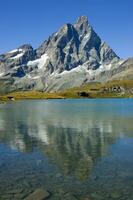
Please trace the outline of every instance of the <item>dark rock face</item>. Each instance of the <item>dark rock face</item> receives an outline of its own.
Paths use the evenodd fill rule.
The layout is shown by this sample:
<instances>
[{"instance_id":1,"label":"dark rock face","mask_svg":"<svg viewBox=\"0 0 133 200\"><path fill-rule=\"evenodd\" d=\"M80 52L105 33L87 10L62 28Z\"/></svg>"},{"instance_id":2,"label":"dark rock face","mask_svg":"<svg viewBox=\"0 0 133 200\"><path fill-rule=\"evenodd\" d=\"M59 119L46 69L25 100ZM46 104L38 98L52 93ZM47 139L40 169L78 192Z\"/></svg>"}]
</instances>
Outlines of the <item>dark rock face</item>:
<instances>
[{"instance_id":1,"label":"dark rock face","mask_svg":"<svg viewBox=\"0 0 133 200\"><path fill-rule=\"evenodd\" d=\"M20 64L25 64L30 60L36 59L35 58L35 52L32 47L31 45L24 45L19 48L25 51L24 52L24 53L21 59L20 60Z\"/></svg>"},{"instance_id":2,"label":"dark rock face","mask_svg":"<svg viewBox=\"0 0 133 200\"><path fill-rule=\"evenodd\" d=\"M38 49L34 50L31 45L23 45L16 49L5 54L0 55L0 79L4 77L8 79L12 78L14 80L13 89L24 89L28 88L32 89L51 90L58 90L78 86L86 82L98 79L98 81L104 79L108 79L108 75L110 70L109 69L107 73L102 70L102 74L99 68L102 66L104 66L106 72L106 65L117 65L120 60L113 50L104 42L100 38L88 22L87 16L80 16L74 25L68 23L59 29L59 31L53 34L45 41L42 44Z\"/></svg>"}]
</instances>

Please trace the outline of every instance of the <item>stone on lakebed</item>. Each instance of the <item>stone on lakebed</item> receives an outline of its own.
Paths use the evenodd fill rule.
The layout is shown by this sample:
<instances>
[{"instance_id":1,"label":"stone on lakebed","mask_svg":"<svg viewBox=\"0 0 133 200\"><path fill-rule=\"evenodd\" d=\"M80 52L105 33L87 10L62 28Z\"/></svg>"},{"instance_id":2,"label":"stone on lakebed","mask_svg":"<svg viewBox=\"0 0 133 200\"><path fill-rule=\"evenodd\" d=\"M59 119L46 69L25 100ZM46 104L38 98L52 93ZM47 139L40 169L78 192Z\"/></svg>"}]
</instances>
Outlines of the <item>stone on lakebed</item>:
<instances>
[{"instance_id":1,"label":"stone on lakebed","mask_svg":"<svg viewBox=\"0 0 133 200\"><path fill-rule=\"evenodd\" d=\"M32 193L29 195L27 195L29 196L24 199L26 200L43 200L47 199L50 195L50 193L49 192L42 188L39 188L37 189Z\"/></svg>"}]
</instances>

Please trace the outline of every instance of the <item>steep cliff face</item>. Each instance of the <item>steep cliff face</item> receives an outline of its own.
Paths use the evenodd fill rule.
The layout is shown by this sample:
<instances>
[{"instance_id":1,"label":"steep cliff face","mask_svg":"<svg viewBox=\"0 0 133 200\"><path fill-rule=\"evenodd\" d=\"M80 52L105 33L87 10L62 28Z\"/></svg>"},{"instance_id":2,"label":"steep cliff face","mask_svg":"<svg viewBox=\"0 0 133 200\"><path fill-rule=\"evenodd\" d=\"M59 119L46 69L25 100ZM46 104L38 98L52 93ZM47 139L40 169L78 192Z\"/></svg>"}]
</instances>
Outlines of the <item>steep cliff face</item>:
<instances>
[{"instance_id":1,"label":"steep cliff face","mask_svg":"<svg viewBox=\"0 0 133 200\"><path fill-rule=\"evenodd\" d=\"M104 42L100 38L88 22L87 16L81 16L74 25L70 24L66 24L62 27L55 33L48 38L48 40L44 41L40 47L35 50L29 45L24 45L14 50L0 56L0 78L5 80L6 79L12 79L11 89L39 89L47 91L52 91L61 90L72 87L81 85L86 82L95 81L99 81L108 80L108 73L111 79L111 71L118 68L122 63L122 62L112 49Z\"/></svg>"}]
</instances>

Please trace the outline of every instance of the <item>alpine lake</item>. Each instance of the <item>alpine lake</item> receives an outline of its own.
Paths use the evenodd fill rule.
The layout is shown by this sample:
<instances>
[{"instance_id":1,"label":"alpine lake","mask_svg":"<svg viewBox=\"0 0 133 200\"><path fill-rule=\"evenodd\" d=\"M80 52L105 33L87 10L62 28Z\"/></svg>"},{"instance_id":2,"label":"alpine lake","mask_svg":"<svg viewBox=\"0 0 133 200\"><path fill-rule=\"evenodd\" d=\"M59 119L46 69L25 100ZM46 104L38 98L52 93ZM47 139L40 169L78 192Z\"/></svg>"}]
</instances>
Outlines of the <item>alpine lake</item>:
<instances>
[{"instance_id":1,"label":"alpine lake","mask_svg":"<svg viewBox=\"0 0 133 200\"><path fill-rule=\"evenodd\" d=\"M45 199L54 200L133 200L133 99L65 99L63 100L34 100L11 102L4 104L0 104L0 200L41 200Z\"/></svg>"}]
</instances>

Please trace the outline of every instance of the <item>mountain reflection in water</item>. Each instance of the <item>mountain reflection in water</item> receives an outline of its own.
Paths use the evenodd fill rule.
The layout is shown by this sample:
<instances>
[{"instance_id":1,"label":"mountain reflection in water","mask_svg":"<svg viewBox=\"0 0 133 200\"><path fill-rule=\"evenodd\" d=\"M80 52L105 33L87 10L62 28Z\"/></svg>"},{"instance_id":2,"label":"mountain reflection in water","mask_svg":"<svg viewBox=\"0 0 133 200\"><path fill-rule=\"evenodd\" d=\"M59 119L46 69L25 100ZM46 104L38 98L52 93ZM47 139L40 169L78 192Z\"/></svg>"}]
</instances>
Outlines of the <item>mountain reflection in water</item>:
<instances>
[{"instance_id":1,"label":"mountain reflection in water","mask_svg":"<svg viewBox=\"0 0 133 200\"><path fill-rule=\"evenodd\" d=\"M105 104L99 101L99 104L91 101L81 105L81 101L77 100L77 102L67 100L69 101L66 103L58 101L38 101L36 105L36 101L22 102L18 102L14 104L10 103L0 108L0 142L9 145L11 149L14 149L21 152L29 153L35 150L39 151L49 159L51 163L59 168L64 175L69 176L74 176L81 180L87 180L97 160L110 154L109 145L115 143L119 138L123 138L126 132L126 137L131 137L133 132L132 118L128 117L128 118L125 117L126 111L122 105L120 110L117 103L112 111L111 102Z\"/></svg>"}]
</instances>

